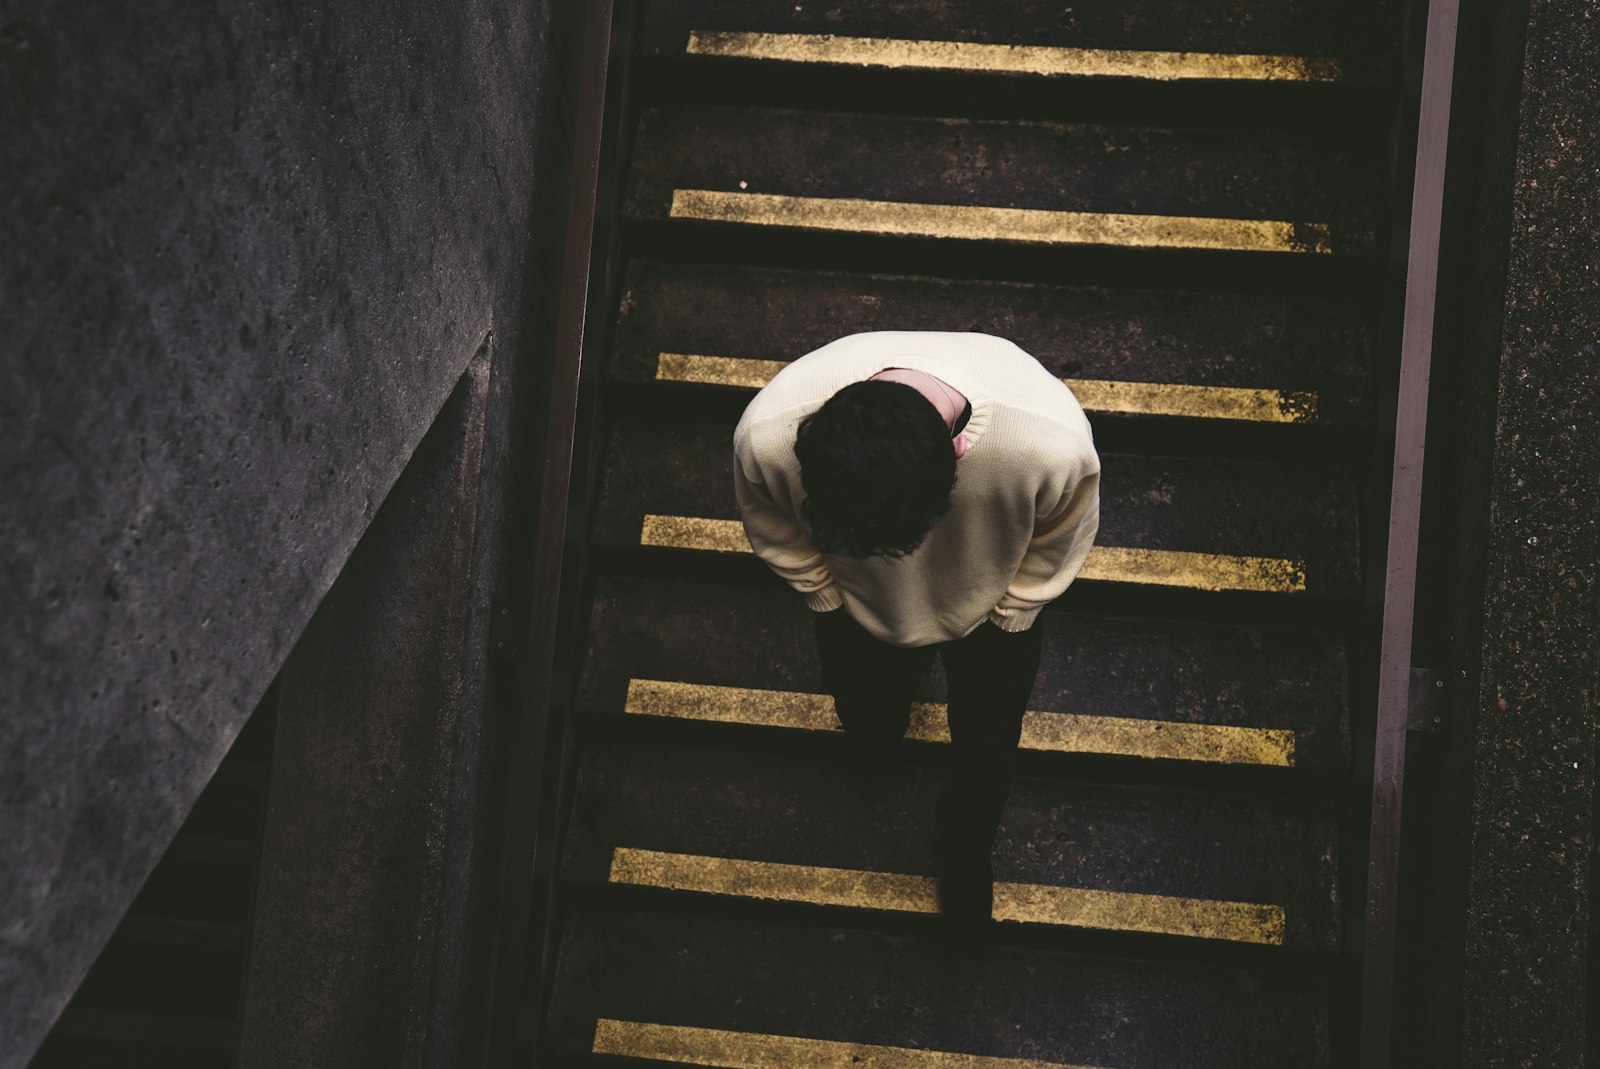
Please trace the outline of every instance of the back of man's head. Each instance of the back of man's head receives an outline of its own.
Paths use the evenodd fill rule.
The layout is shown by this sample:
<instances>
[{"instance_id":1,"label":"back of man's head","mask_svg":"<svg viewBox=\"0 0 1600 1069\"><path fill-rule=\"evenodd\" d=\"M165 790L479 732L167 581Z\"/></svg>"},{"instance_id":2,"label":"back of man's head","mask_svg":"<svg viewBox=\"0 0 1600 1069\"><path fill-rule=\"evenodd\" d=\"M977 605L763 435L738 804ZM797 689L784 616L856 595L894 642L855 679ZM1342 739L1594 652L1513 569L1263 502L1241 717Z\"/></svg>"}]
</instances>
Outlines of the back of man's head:
<instances>
[{"instance_id":1,"label":"back of man's head","mask_svg":"<svg viewBox=\"0 0 1600 1069\"><path fill-rule=\"evenodd\" d=\"M948 429L936 407L914 388L897 382L867 380L845 386L799 425L795 448L807 497L801 508L820 550L862 558L877 556L904 557L916 549L936 521L948 511L956 476L956 457Z\"/></svg>"}]
</instances>

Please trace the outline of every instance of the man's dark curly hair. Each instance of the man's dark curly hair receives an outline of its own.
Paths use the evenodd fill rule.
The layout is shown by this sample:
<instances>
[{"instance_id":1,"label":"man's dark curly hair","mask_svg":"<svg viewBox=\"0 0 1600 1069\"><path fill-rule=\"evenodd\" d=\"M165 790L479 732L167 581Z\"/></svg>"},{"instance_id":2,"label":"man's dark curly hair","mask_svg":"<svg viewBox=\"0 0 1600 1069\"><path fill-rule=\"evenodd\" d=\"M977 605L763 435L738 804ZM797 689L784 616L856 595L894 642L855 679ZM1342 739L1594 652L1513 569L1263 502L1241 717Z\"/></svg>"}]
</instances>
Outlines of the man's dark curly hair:
<instances>
[{"instance_id":1,"label":"man's dark curly hair","mask_svg":"<svg viewBox=\"0 0 1600 1069\"><path fill-rule=\"evenodd\" d=\"M956 481L956 458L948 429L936 407L914 388L897 382L867 380L845 386L799 424L795 448L807 497L801 508L820 550L857 557L906 557L918 547L935 522L949 510L951 493Z\"/></svg>"}]
</instances>

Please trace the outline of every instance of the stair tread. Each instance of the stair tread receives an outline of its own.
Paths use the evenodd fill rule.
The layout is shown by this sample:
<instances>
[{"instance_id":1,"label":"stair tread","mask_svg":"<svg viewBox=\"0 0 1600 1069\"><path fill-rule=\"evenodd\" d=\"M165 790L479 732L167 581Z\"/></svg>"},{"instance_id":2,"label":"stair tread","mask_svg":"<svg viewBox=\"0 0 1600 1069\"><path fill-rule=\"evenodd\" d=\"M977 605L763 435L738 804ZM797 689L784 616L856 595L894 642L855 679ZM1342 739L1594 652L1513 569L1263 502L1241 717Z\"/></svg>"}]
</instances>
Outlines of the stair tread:
<instances>
[{"instance_id":1,"label":"stair tread","mask_svg":"<svg viewBox=\"0 0 1600 1069\"><path fill-rule=\"evenodd\" d=\"M109 941L75 992L72 1004L75 1008L113 1010L167 1015L228 1017L235 1012L242 982L240 943L224 941L148 942L141 939L113 939Z\"/></svg>"},{"instance_id":2,"label":"stair tread","mask_svg":"<svg viewBox=\"0 0 1600 1069\"><path fill-rule=\"evenodd\" d=\"M791 361L845 334L870 330L975 330L1010 338L1063 378L1285 391L1314 397L1313 411L1294 414L1298 421L1345 426L1368 423L1370 358L1367 317L1361 301L1344 297L1126 290L808 270L635 261L628 268L609 373L620 382L654 382L661 372L660 354L691 354L736 360Z\"/></svg>"},{"instance_id":3,"label":"stair tread","mask_svg":"<svg viewBox=\"0 0 1600 1069\"><path fill-rule=\"evenodd\" d=\"M1358 12L1335 0L1311 0L1290 4L1248 0L1186 5L1177 13L1170 2L1093 0L1068 6L1048 0L1018 0L1001 6L979 0L905 0L892 4L795 3L791 0L660 0L649 7L639 46L646 55L682 56L691 31L748 31L791 34L839 34L897 39L982 42L991 44L1107 49L1189 51L1340 58L1345 80L1368 79L1388 74L1391 35L1381 29L1394 19L1390 5L1375 3Z\"/></svg>"},{"instance_id":4,"label":"stair tread","mask_svg":"<svg viewBox=\"0 0 1600 1069\"><path fill-rule=\"evenodd\" d=\"M1241 556L1254 560L1300 562L1304 592L1345 597L1358 591L1354 480L1349 471L1312 466L1248 461L1102 454L1100 547ZM732 426L715 424L630 420L614 425L607 446L603 482L592 536L600 545L638 548L647 515L686 516L736 521L738 513L732 487Z\"/></svg>"},{"instance_id":5,"label":"stair tread","mask_svg":"<svg viewBox=\"0 0 1600 1069\"><path fill-rule=\"evenodd\" d=\"M1158 788L1085 784L1016 776L997 840L994 868L998 882L1113 893L1120 901L1102 903L1086 918L1046 911L1042 923L1178 934L1332 951L1337 941L1336 832L1329 806L1323 802ZM587 883L632 882L611 870L616 849L860 872L929 875L935 871L933 800L950 782L948 771L891 762L865 778L844 768L837 755L751 754L679 745L623 743L585 749L563 871L568 879ZM1148 896L1266 907L1211 916L1194 904L1151 902ZM846 903L871 910L881 899L869 889L851 890ZM732 884L737 893L761 895L761 887L791 885L788 873L778 883Z\"/></svg>"},{"instance_id":6,"label":"stair tread","mask_svg":"<svg viewBox=\"0 0 1600 1069\"><path fill-rule=\"evenodd\" d=\"M253 864L239 862L231 857L213 858L201 853L187 854L181 851L168 854L147 880L129 909L128 915L157 920L194 921L241 925L249 921L256 883L256 873Z\"/></svg>"},{"instance_id":7,"label":"stair tread","mask_svg":"<svg viewBox=\"0 0 1600 1069\"><path fill-rule=\"evenodd\" d=\"M659 221L670 218L676 190L711 190L742 196L771 195L1076 212L1280 221L1294 225L1297 241L1316 242L1308 227L1326 227L1326 246L1337 253L1372 254L1382 197L1382 144L1352 146L1328 134L1110 127L1062 123L841 114L770 108L676 106L649 109L641 118L624 211L629 219ZM1089 241L1116 245L1120 238Z\"/></svg>"},{"instance_id":8,"label":"stair tread","mask_svg":"<svg viewBox=\"0 0 1600 1069\"><path fill-rule=\"evenodd\" d=\"M62 1014L52 1036L70 1039L94 1039L126 1044L167 1044L182 1048L211 1048L232 1051L237 1040L238 1022L226 1017L185 1016L117 1010L91 1009L69 1006ZM126 1060L130 1052L123 1046L115 1052Z\"/></svg>"},{"instance_id":9,"label":"stair tread","mask_svg":"<svg viewBox=\"0 0 1600 1069\"><path fill-rule=\"evenodd\" d=\"M248 946L249 927L243 924L198 920L155 917L132 914L124 917L112 937L117 940L162 945L207 948L225 948L243 950Z\"/></svg>"},{"instance_id":10,"label":"stair tread","mask_svg":"<svg viewBox=\"0 0 1600 1069\"><path fill-rule=\"evenodd\" d=\"M990 947L980 957L954 953L940 940L814 926L799 927L666 912L610 909L576 899L566 918L547 1033L550 1048L562 1055L592 1052L600 1019L859 1043L1125 1069L1178 1065L1226 1065L1233 1068L1328 1065L1327 981L1320 977L1126 960L1085 959L1020 948ZM701 1064L749 1064L725 1060Z\"/></svg>"},{"instance_id":11,"label":"stair tread","mask_svg":"<svg viewBox=\"0 0 1600 1069\"><path fill-rule=\"evenodd\" d=\"M1051 612L1040 617L1045 652L1028 709L1169 724L1221 726L1290 734L1294 768L1343 769L1348 750L1345 716L1346 663L1343 648L1327 635L1290 628L1269 629L1176 622L1124 620ZM622 715L633 680L674 681L692 685L823 695L809 610L787 590L743 588L612 576L600 580L594 600L580 694L581 707L590 715ZM936 666L923 696L929 701L944 701L943 677ZM1195 758L1243 764L1238 755L1212 753Z\"/></svg>"}]
</instances>

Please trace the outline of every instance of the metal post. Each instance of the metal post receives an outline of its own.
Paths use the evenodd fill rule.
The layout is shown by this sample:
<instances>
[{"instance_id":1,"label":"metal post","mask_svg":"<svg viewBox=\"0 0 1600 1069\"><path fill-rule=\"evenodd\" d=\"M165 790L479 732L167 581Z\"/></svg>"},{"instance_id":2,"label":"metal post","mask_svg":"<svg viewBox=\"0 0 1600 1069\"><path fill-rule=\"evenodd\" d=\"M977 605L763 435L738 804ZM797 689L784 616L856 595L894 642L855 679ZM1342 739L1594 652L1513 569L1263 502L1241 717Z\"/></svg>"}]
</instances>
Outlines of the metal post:
<instances>
[{"instance_id":1,"label":"metal post","mask_svg":"<svg viewBox=\"0 0 1600 1069\"><path fill-rule=\"evenodd\" d=\"M1360 1053L1361 1069L1387 1069L1392 1058L1397 889L1422 482L1444 188L1459 0L1432 0L1427 22L1407 263L1395 446L1389 520L1368 862Z\"/></svg>"}]
</instances>

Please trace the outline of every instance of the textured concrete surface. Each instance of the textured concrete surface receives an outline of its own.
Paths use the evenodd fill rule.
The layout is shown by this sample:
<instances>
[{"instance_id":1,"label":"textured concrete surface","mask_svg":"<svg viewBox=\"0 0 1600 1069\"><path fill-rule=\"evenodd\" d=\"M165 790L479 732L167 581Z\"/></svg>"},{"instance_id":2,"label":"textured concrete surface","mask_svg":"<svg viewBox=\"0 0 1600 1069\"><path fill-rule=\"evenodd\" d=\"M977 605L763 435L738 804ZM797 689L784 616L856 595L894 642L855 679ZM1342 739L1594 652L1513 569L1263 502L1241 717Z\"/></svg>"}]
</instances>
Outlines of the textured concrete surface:
<instances>
[{"instance_id":1,"label":"textured concrete surface","mask_svg":"<svg viewBox=\"0 0 1600 1069\"><path fill-rule=\"evenodd\" d=\"M1593 63L1600 37L1592 6L1579 0L1530 0L1527 25L1500 348L1476 738L1465 942L1463 1064L1474 1067L1579 1065L1585 1058L1588 910L1593 821L1595 720L1600 690L1600 511L1596 508L1595 472L1600 470L1600 354L1600 285L1595 278L1600 172L1593 150L1600 133L1600 72Z\"/></svg>"},{"instance_id":2,"label":"textured concrete surface","mask_svg":"<svg viewBox=\"0 0 1600 1069\"><path fill-rule=\"evenodd\" d=\"M489 367L488 357L475 360L281 670L279 712L239 1060L240 1067L336 1065L423 1066L438 1005L436 975L448 869L463 864L467 841L448 835L452 772L460 726L476 717L485 646L476 642L471 591Z\"/></svg>"},{"instance_id":3,"label":"textured concrete surface","mask_svg":"<svg viewBox=\"0 0 1600 1069\"><path fill-rule=\"evenodd\" d=\"M943 940L816 924L765 923L677 911L609 908L598 894L568 909L549 1028L551 1046L573 1061L592 1050L597 1019L694 1027L1095 1066L1326 1067L1328 1063L1327 981L1300 972L1253 972L1143 960L1053 954L1035 948L990 947L980 954L957 953ZM829 1063L801 1057L777 1064Z\"/></svg>"},{"instance_id":4,"label":"textured concrete surface","mask_svg":"<svg viewBox=\"0 0 1600 1069\"><path fill-rule=\"evenodd\" d=\"M1434 550L1424 556L1415 664L1447 667L1452 692L1443 738L1415 738L1407 802L1408 869L1402 872L1400 1020L1411 1030L1398 1062L1437 1069L1585 1064L1585 991L1594 989L1589 967L1594 721L1600 662L1595 572L1600 543L1593 474L1600 466L1595 311L1597 77L1591 60L1598 35L1588 5L1559 1L1464 6L1447 218L1454 220L1442 257L1440 350L1451 358L1436 364L1423 532Z\"/></svg>"},{"instance_id":5,"label":"textured concrete surface","mask_svg":"<svg viewBox=\"0 0 1600 1069\"><path fill-rule=\"evenodd\" d=\"M0 285L0 537L9 549L0 588L0 763L0 916L0 1066L21 1066L73 989L292 645L471 357L493 330L503 351L516 345L545 43L542 6L483 0L444 6L426 3L137 5L20 0L0 11L0 171L7 175L0 212L0 246L9 250Z\"/></svg>"}]
</instances>

